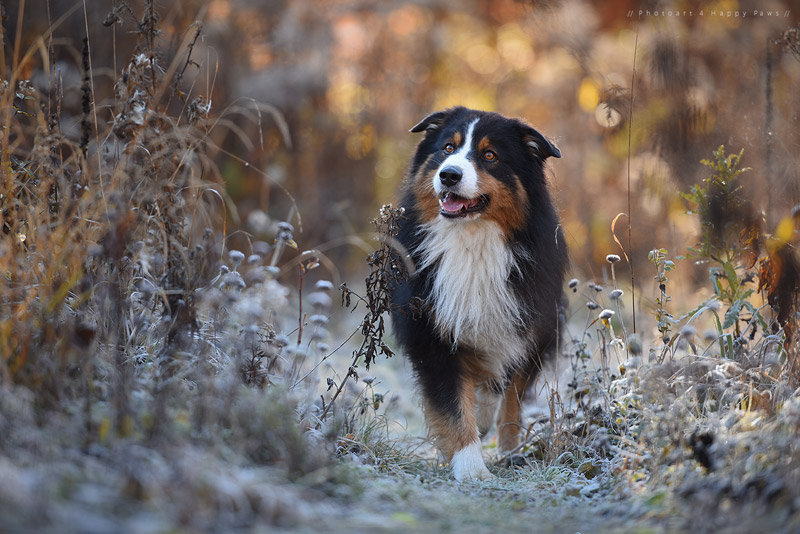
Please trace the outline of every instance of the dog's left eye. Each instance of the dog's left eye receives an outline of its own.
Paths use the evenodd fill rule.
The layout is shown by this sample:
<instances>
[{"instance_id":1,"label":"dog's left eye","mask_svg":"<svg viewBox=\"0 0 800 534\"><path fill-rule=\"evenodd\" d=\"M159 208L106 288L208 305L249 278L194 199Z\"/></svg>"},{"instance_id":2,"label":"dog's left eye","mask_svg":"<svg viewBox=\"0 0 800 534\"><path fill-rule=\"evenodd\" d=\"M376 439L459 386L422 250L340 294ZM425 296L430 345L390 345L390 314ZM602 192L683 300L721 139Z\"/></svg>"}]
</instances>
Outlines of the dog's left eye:
<instances>
[{"instance_id":1,"label":"dog's left eye","mask_svg":"<svg viewBox=\"0 0 800 534\"><path fill-rule=\"evenodd\" d=\"M490 150L487 150L483 152L482 156L484 160L489 161L494 161L498 158L497 157L496 153Z\"/></svg>"},{"instance_id":2,"label":"dog's left eye","mask_svg":"<svg viewBox=\"0 0 800 534\"><path fill-rule=\"evenodd\" d=\"M451 143L449 143L444 146L444 152L449 154L454 152L455 150L455 148L453 144Z\"/></svg>"}]
</instances>

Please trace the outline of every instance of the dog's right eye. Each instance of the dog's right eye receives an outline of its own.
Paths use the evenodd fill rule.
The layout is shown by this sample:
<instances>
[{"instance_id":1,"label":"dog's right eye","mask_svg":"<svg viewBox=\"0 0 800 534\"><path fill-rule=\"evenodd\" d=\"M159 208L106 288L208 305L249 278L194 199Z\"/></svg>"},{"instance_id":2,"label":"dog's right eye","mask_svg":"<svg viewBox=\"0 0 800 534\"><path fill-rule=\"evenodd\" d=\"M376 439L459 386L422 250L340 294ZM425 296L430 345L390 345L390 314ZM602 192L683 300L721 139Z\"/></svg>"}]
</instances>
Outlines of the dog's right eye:
<instances>
[{"instance_id":1,"label":"dog's right eye","mask_svg":"<svg viewBox=\"0 0 800 534\"><path fill-rule=\"evenodd\" d=\"M444 152L450 154L454 152L455 150L455 148L453 144L451 143L449 143L444 146Z\"/></svg>"}]
</instances>

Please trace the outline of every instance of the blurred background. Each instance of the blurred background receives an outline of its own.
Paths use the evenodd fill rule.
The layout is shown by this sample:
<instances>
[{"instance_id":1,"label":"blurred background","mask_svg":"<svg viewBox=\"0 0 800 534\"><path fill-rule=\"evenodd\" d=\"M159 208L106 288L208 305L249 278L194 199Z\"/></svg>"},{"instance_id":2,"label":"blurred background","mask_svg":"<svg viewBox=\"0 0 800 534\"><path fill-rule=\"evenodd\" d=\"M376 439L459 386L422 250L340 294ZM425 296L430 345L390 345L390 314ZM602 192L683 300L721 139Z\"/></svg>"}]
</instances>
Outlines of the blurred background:
<instances>
[{"instance_id":1,"label":"blurred background","mask_svg":"<svg viewBox=\"0 0 800 534\"><path fill-rule=\"evenodd\" d=\"M395 531L430 525L469 530L507 516L518 526L570 516L583 522L584 508L608 530L632 516L690 531L798 531L798 437L800 229L800 1L531 0L0 0L0 464L0 532L231 531L262 522L279 530L352 529L353 520ZM558 145L564 158L549 160L547 174L564 226L576 285L560 358L537 384L538 402L529 407L531 469L487 487L482 506L473 491L448 491L424 428L404 359L399 356L364 370L364 355L383 348L384 319L365 298L366 256L379 247L371 222L383 204L394 202L418 136L407 131L427 114L457 104L526 119ZM722 145L748 168L723 194L694 189L704 224L685 195L713 172L700 162ZM707 264L680 258L701 240ZM348 310L339 305L341 281L356 293ZM757 288L766 279L778 321ZM769 515L778 527L740 528ZM667 248L658 268L648 261L648 251ZM397 349L387 322L384 354ZM756 255L738 254L757 241L764 245ZM607 254L623 256L611 272Z\"/></svg>"},{"instance_id":2,"label":"blurred background","mask_svg":"<svg viewBox=\"0 0 800 534\"><path fill-rule=\"evenodd\" d=\"M187 0L162 2L157 48L169 59L199 32L183 82L212 103L209 137L230 203L221 213L234 246L245 249L249 238L270 240L274 220L291 220L300 248L318 248L336 267L335 279L361 279L372 220L381 205L393 201L418 137L407 130L427 113L458 104L525 118L557 143L564 158L550 161L549 178L562 215L576 277L603 281L609 253L622 254L610 228L615 215L628 211L628 182L630 186L632 233L628 243L626 216L620 217L615 231L631 259L643 294L651 295L653 269L646 252L660 246L679 256L697 239L698 226L680 195L709 173L699 162L721 144L731 153L744 148L743 165L752 168L741 179L768 231L800 200L798 102L800 71L797 33L800 5L793 1L641 2L614 0L608 2L483 0L465 1ZM64 111L75 110L72 129L64 119L64 133L79 136L81 38L89 28L95 94L111 94L118 75L135 43L137 18L126 2L91 2L87 17L69 1L30 2L5 2L5 17L13 22L21 5L26 10L24 31L18 36L10 23L9 43L20 38L23 50L60 17L65 17L53 34L56 65L64 79ZM707 277L707 271L681 262L675 276L687 292ZM111 121L111 110L98 101L99 116ZM629 277L622 263L618 277Z\"/></svg>"}]
</instances>

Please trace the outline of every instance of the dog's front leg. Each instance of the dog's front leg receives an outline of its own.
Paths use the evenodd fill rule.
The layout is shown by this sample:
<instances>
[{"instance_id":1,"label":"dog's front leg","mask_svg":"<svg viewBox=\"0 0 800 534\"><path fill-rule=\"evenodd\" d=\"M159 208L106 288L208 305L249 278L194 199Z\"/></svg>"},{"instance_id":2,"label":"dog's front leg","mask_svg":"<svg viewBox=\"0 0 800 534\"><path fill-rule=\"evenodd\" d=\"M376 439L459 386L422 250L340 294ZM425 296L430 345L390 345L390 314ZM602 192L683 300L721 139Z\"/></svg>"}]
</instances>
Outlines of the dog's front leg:
<instances>
[{"instance_id":1,"label":"dog's front leg","mask_svg":"<svg viewBox=\"0 0 800 534\"><path fill-rule=\"evenodd\" d=\"M485 466L482 455L482 448L476 420L476 385L473 380L460 374L448 376L433 386L433 392L423 386L426 406L426 421L430 431L436 441L437 445L451 462L456 481L477 480L486 480L493 477Z\"/></svg>"},{"instance_id":2,"label":"dog's front leg","mask_svg":"<svg viewBox=\"0 0 800 534\"><path fill-rule=\"evenodd\" d=\"M495 423L497 417L499 404L502 398L502 394L494 390L490 384L483 384L476 389L476 418L479 434L481 438L485 437Z\"/></svg>"},{"instance_id":3,"label":"dog's front leg","mask_svg":"<svg viewBox=\"0 0 800 534\"><path fill-rule=\"evenodd\" d=\"M536 370L531 371L518 371L512 379L506 391L498 416L498 448L501 453L507 453L516 449L521 443L520 435L522 428L521 405L526 391L536 374Z\"/></svg>"}]
</instances>

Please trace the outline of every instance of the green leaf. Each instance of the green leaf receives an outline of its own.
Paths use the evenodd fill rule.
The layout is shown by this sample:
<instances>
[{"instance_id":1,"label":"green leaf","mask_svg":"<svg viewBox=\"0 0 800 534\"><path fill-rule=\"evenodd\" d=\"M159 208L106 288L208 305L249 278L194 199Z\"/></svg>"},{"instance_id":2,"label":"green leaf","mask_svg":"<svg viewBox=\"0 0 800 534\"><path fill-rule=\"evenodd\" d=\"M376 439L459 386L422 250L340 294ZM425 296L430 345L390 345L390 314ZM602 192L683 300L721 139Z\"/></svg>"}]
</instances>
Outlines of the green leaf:
<instances>
[{"instance_id":1,"label":"green leaf","mask_svg":"<svg viewBox=\"0 0 800 534\"><path fill-rule=\"evenodd\" d=\"M725 345L723 339L723 330L717 313L713 312L718 335L719 336L718 341L720 349L720 356L721 358L725 357L725 348L724 350Z\"/></svg>"},{"instance_id":2,"label":"green leaf","mask_svg":"<svg viewBox=\"0 0 800 534\"><path fill-rule=\"evenodd\" d=\"M720 279L712 274L711 278L714 291L717 296L722 297L724 296L724 291L719 281Z\"/></svg>"},{"instance_id":3,"label":"green leaf","mask_svg":"<svg viewBox=\"0 0 800 534\"><path fill-rule=\"evenodd\" d=\"M725 272L726 277L731 290L734 290L738 287L739 283L738 275L736 274L735 269L731 263L725 262L723 265Z\"/></svg>"},{"instance_id":4,"label":"green leaf","mask_svg":"<svg viewBox=\"0 0 800 534\"><path fill-rule=\"evenodd\" d=\"M742 300L736 300L726 313L724 317L724 321L722 327L724 329L730 328L735 323L739 316L742 307L745 301Z\"/></svg>"},{"instance_id":5,"label":"green leaf","mask_svg":"<svg viewBox=\"0 0 800 534\"><path fill-rule=\"evenodd\" d=\"M729 359L733 360L735 357L733 338L733 334L727 333L724 337L728 349L728 354L723 356Z\"/></svg>"},{"instance_id":6,"label":"green leaf","mask_svg":"<svg viewBox=\"0 0 800 534\"><path fill-rule=\"evenodd\" d=\"M768 326L765 320L760 312L753 305L753 304L748 301L744 301L744 305L747 310L753 315L761 326L763 330L767 330Z\"/></svg>"}]
</instances>

